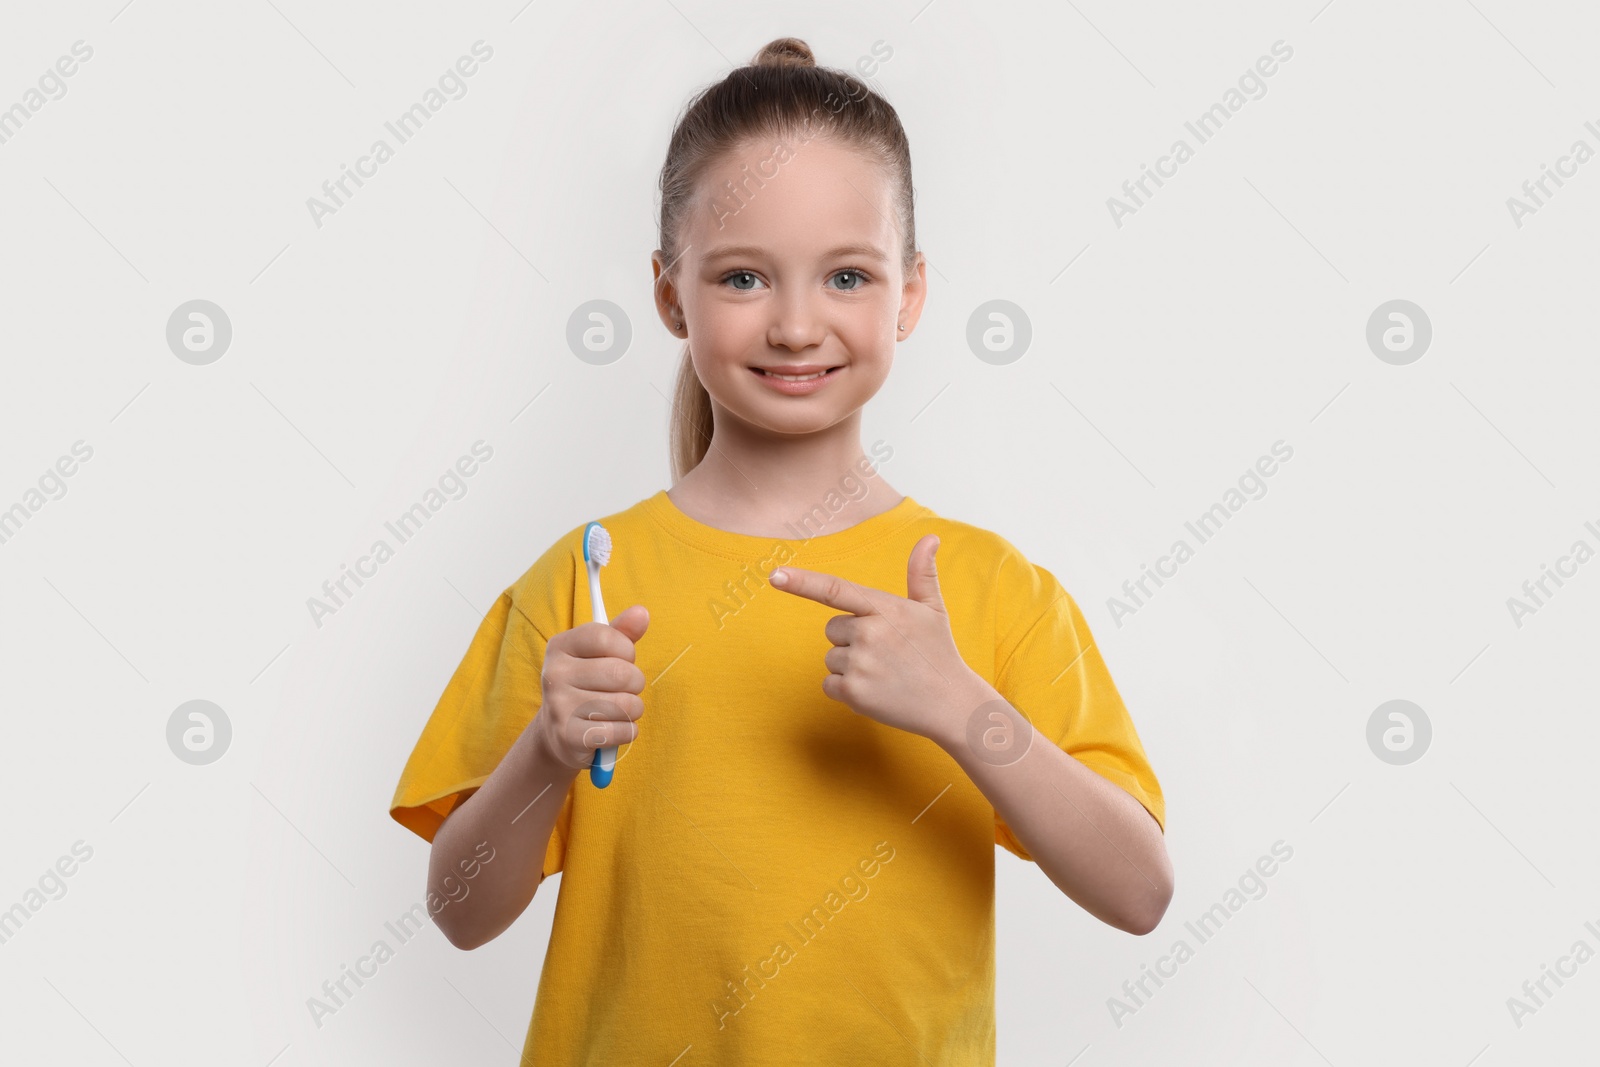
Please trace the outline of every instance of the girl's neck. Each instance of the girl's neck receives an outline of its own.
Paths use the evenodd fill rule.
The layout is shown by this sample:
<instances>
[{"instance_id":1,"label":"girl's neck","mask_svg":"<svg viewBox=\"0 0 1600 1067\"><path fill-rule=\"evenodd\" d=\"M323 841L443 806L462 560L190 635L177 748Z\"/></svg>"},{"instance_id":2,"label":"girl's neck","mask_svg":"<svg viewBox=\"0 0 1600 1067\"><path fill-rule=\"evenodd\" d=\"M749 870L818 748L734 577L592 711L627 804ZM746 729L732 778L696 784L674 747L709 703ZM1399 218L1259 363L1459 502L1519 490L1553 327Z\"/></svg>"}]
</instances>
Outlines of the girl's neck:
<instances>
[{"instance_id":1,"label":"girl's neck","mask_svg":"<svg viewBox=\"0 0 1600 1067\"><path fill-rule=\"evenodd\" d=\"M854 419L800 440L750 439L723 432L719 425L702 461L667 491L672 503L692 519L717 529L755 536L792 537L796 522L806 518L814 529L820 519L826 522L817 533L835 533L897 506L905 498L874 471L882 460L863 451Z\"/></svg>"}]
</instances>

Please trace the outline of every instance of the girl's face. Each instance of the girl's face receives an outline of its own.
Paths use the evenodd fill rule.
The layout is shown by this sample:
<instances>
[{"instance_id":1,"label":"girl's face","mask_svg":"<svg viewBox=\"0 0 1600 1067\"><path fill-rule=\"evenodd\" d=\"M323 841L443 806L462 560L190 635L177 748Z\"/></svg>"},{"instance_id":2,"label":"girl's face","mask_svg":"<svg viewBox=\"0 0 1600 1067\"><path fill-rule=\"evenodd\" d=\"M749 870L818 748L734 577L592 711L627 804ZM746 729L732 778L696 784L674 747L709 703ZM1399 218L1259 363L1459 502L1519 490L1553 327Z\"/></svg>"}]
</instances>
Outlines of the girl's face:
<instances>
[{"instance_id":1,"label":"girl's face","mask_svg":"<svg viewBox=\"0 0 1600 1067\"><path fill-rule=\"evenodd\" d=\"M669 275L662 252L653 254L658 310L670 331L689 340L695 369L711 397L718 421L729 416L748 426L783 435L814 433L855 415L882 385L892 364L896 344L914 331L925 293L925 264L919 252L910 278L901 269L902 248L888 176L863 154L819 137L801 146L779 150L763 144L732 151L708 168L680 236L680 256ZM823 381L800 391L783 391L761 372L768 368L788 375L832 368Z\"/></svg>"}]
</instances>

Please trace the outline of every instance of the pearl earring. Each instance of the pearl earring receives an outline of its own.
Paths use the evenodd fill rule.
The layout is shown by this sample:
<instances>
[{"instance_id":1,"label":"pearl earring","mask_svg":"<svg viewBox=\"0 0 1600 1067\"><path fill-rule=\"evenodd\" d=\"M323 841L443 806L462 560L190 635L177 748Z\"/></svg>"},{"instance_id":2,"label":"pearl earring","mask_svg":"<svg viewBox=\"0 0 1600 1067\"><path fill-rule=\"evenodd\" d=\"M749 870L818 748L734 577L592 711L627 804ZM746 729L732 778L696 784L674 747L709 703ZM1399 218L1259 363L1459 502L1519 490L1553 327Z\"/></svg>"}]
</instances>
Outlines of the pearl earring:
<instances>
[{"instance_id":1,"label":"pearl earring","mask_svg":"<svg viewBox=\"0 0 1600 1067\"><path fill-rule=\"evenodd\" d=\"M904 325L903 324L898 327L899 331L904 331L905 329Z\"/></svg>"}]
</instances>

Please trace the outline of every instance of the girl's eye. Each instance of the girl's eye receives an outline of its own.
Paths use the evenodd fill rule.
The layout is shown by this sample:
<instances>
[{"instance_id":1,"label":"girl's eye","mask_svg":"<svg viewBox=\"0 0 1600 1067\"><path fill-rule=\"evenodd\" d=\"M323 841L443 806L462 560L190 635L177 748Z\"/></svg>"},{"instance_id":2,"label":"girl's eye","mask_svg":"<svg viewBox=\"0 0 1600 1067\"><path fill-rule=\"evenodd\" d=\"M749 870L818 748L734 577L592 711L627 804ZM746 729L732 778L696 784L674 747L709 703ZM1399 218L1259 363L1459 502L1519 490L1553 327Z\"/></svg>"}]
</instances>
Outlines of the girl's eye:
<instances>
[{"instance_id":1,"label":"girl's eye","mask_svg":"<svg viewBox=\"0 0 1600 1067\"><path fill-rule=\"evenodd\" d=\"M732 288L736 291L749 292L756 291L763 283L754 273L747 270L734 270L723 276L720 280L722 284L732 283ZM851 292L859 290L869 281L869 277L864 271L853 268L845 268L834 273L830 279L845 279L845 284L835 290L842 292Z\"/></svg>"},{"instance_id":2,"label":"girl's eye","mask_svg":"<svg viewBox=\"0 0 1600 1067\"><path fill-rule=\"evenodd\" d=\"M760 281L752 272L741 270L731 272L721 280L725 283L739 279L747 279L752 283L756 283ZM754 291L755 286L753 284L748 287L736 284L734 287L736 291Z\"/></svg>"}]
</instances>

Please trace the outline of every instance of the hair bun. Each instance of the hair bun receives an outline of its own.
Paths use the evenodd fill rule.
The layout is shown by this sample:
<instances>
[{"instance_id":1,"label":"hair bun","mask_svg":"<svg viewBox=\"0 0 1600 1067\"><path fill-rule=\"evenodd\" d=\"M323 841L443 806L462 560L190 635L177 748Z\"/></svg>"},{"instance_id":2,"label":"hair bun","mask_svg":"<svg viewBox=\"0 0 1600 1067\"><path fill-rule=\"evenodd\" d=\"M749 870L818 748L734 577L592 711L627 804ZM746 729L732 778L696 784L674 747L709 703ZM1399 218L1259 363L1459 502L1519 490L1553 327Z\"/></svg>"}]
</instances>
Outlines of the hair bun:
<instances>
[{"instance_id":1,"label":"hair bun","mask_svg":"<svg viewBox=\"0 0 1600 1067\"><path fill-rule=\"evenodd\" d=\"M782 67L816 67L815 59L811 50L804 41L790 36L771 41L758 52L752 61L753 66Z\"/></svg>"}]
</instances>

